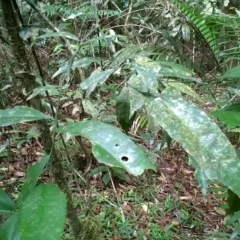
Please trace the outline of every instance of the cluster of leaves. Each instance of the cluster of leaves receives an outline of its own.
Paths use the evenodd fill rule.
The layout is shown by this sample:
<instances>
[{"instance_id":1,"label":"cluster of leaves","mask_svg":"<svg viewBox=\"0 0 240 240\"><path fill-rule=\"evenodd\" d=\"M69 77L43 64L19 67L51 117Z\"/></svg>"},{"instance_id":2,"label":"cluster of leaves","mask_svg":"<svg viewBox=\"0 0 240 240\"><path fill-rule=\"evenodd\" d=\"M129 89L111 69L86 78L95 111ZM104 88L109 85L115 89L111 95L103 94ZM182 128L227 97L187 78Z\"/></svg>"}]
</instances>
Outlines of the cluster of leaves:
<instances>
[{"instance_id":1,"label":"cluster of leaves","mask_svg":"<svg viewBox=\"0 0 240 240\"><path fill-rule=\"evenodd\" d=\"M59 86L52 84L42 85L37 88L28 96L28 100L44 95L46 91L53 97L58 106L71 95L73 100L63 103L62 107L73 105L72 115L79 111L74 105L74 101L81 99L84 111L93 119L73 122L69 121L66 125L59 128L55 125L55 121L49 116L27 107L19 107L0 111L0 126L7 126L24 122L46 119L50 119L55 133L88 138L91 143L93 156L101 163L112 168L111 172L104 166L91 172L90 176L99 172L106 172L103 182L108 183L111 177L111 173L123 179L127 177L118 169L123 169L136 176L143 173L145 169L156 170L156 167L146 153L125 134L111 123L104 117L109 100L103 98L100 103L93 97L103 86L111 88L106 82L117 71L123 77L127 79L124 87L119 90L113 88L116 94L112 99L116 104L117 119L123 130L127 133L137 115L144 114L145 125L154 138L160 129L164 129L168 138L172 138L180 144L189 155L189 162L196 170L195 176L205 196L207 193L209 181L217 181L229 189L227 210L229 214L234 214L227 224L231 224L239 219L239 205L240 189L238 178L240 174L240 163L236 150L216 123L202 110L194 103L202 101L198 94L189 86L189 82L198 86L204 85L195 75L192 71L177 63L163 60L173 60L173 56L181 57L177 39L179 32L185 42L192 40L191 31L199 34L207 43L212 55L219 65L221 50L218 46L220 33L220 25L209 24L209 17L203 13L195 12L194 8L172 1L174 5L172 13L178 9L189 19L182 23L180 18L171 20L166 31L164 24L154 28L154 34L151 33L151 22L155 23L150 15L143 16L142 2L133 6L141 15L129 15L130 26L140 19L141 23L138 29L134 27L130 33L126 27L127 40L119 51L112 50L111 60L102 57L100 47L112 46L119 42L119 36L109 31L109 35L96 34L93 39L87 38L81 41L74 34L67 32L47 33L35 39L47 38L56 40L60 37L69 39L76 52L53 74L52 79L60 77ZM19 236L29 239L37 238L48 239L59 239L63 231L66 212L66 200L62 190L50 184L35 186L38 178L49 160L50 156L44 154L39 163L29 168L27 178L15 204L2 189L0 193L0 209L2 214L10 215L0 230L0 235L7 239ZM228 130L237 132L240 124L239 115L239 103L232 104L229 100L222 109L211 114L227 125ZM56 8L53 4L48 9L50 14L63 11L67 15L66 20L70 21L82 16L93 19L95 15L87 15L85 6L73 11L60 6ZM90 69L94 66L100 66L73 89L69 90L70 84L69 78L80 69ZM237 65L216 78L220 81L238 78L240 69ZM90 49L98 49L99 59L94 54L98 51L93 50L93 56L88 56L89 51L80 51L86 46ZM144 40L152 39L150 49L142 40L144 34ZM161 40L163 47L157 45L159 31L161 31ZM61 53L62 49L57 41L55 52ZM229 89L235 94L233 99L240 95L236 89ZM238 226L232 235L233 239L240 231ZM165 11L163 15L168 20L170 14ZM222 19L221 15L213 18L216 23L218 19ZM115 10L107 16L116 15ZM220 104L218 99L214 99L214 103ZM236 25L240 19L234 18ZM222 20L222 27L227 20ZM53 110L58 114L59 109ZM99 18L102 14L98 10ZM229 50L225 44L224 49ZM103 26L102 33L106 30ZM45 102L48 107L50 102Z\"/></svg>"}]
</instances>

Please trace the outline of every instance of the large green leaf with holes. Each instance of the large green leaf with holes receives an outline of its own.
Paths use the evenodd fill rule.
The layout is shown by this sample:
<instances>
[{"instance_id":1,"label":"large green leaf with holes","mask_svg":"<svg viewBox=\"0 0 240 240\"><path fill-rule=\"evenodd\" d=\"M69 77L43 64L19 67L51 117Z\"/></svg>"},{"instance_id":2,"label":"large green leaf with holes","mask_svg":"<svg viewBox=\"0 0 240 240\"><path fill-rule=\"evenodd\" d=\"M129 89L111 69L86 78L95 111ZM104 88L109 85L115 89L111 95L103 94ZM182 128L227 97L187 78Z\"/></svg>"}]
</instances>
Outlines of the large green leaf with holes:
<instances>
[{"instance_id":1,"label":"large green leaf with holes","mask_svg":"<svg viewBox=\"0 0 240 240\"><path fill-rule=\"evenodd\" d=\"M196 163L192 165L198 166L198 170L204 178L211 179L216 179L240 196L240 184L239 180L240 172L240 161L234 148L215 122L203 111L193 104L186 101L179 95L175 94L172 91L166 90L159 97L154 99L148 104L147 109L148 113L155 119L156 123L162 126L169 134L172 138L179 142L182 146L196 162Z\"/></svg>"},{"instance_id":2,"label":"large green leaf with holes","mask_svg":"<svg viewBox=\"0 0 240 240\"><path fill-rule=\"evenodd\" d=\"M130 139L116 127L105 123L93 120L85 120L81 122L71 123L59 129L59 132L64 133L68 133L74 136L80 135L87 138L91 141L92 145L92 150L94 155L97 159L100 162L110 166L115 167L123 168L133 175L137 175L142 174L145 169L151 169L156 170L154 165L147 157L143 150L139 147Z\"/></svg>"}]
</instances>

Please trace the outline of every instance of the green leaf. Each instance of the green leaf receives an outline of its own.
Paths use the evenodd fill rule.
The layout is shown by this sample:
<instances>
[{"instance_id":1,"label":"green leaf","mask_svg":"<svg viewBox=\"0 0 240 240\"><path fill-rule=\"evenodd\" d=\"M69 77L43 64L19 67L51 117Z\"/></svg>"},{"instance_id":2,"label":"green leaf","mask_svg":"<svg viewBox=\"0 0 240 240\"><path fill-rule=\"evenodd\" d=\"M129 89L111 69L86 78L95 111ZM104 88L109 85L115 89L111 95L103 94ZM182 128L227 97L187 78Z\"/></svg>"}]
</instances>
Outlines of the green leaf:
<instances>
[{"instance_id":1,"label":"green leaf","mask_svg":"<svg viewBox=\"0 0 240 240\"><path fill-rule=\"evenodd\" d=\"M100 72L97 68L90 76L90 77L84 80L80 85L80 87L84 90L86 90L86 95L87 97L94 91L98 84L103 84L114 71L114 69L110 69Z\"/></svg>"},{"instance_id":2,"label":"green leaf","mask_svg":"<svg viewBox=\"0 0 240 240\"><path fill-rule=\"evenodd\" d=\"M233 129L231 128L239 127L240 125L240 112L228 111L220 110L216 110L218 111L213 111L211 114L217 118L221 121L227 124L228 129Z\"/></svg>"},{"instance_id":3,"label":"green leaf","mask_svg":"<svg viewBox=\"0 0 240 240\"><path fill-rule=\"evenodd\" d=\"M152 88L153 83L154 83L157 78L159 72L161 68L156 62L143 62L136 61L135 66L135 68L138 74L141 78L146 88L148 89Z\"/></svg>"},{"instance_id":4,"label":"green leaf","mask_svg":"<svg viewBox=\"0 0 240 240\"><path fill-rule=\"evenodd\" d=\"M20 225L20 213L18 212L16 212L7 219L0 228L0 236L2 240L20 240L20 231L19 233Z\"/></svg>"},{"instance_id":5,"label":"green leaf","mask_svg":"<svg viewBox=\"0 0 240 240\"><path fill-rule=\"evenodd\" d=\"M192 88L185 84L180 82L174 82L176 81L172 82L163 83L165 87L170 87L176 89L178 91L188 95L200 101L201 101L201 98L196 94L194 90L192 90Z\"/></svg>"},{"instance_id":6,"label":"green leaf","mask_svg":"<svg viewBox=\"0 0 240 240\"><path fill-rule=\"evenodd\" d=\"M140 76L138 75L134 75L129 79L128 84L129 86L125 89L124 87L122 91L124 91L128 92L129 97L128 98L130 102L130 116L132 116L136 111L140 109L150 100L156 96L160 95L159 94L158 90L154 87L150 88L152 89L146 89L148 88L144 85L142 80ZM124 94L121 98L123 99L124 98ZM125 96L127 97L127 92ZM125 101L128 99L124 99ZM121 96L120 94L119 98Z\"/></svg>"},{"instance_id":7,"label":"green leaf","mask_svg":"<svg viewBox=\"0 0 240 240\"><path fill-rule=\"evenodd\" d=\"M52 32L48 33L41 35L35 38L38 39L42 39L56 37L61 37L68 38L74 40L79 41L79 40L76 36L69 32Z\"/></svg>"},{"instance_id":8,"label":"green leaf","mask_svg":"<svg viewBox=\"0 0 240 240\"><path fill-rule=\"evenodd\" d=\"M104 174L102 179L104 184L107 185L110 181L110 176L108 172Z\"/></svg>"},{"instance_id":9,"label":"green leaf","mask_svg":"<svg viewBox=\"0 0 240 240\"><path fill-rule=\"evenodd\" d=\"M95 105L89 100L87 99L83 99L82 102L83 107L85 112L87 113L95 119L99 116L99 111Z\"/></svg>"},{"instance_id":10,"label":"green leaf","mask_svg":"<svg viewBox=\"0 0 240 240\"><path fill-rule=\"evenodd\" d=\"M60 240L63 233L65 221L66 213L67 202L66 198L64 194L57 186L50 184L42 184L36 187L25 201L21 210L20 211L20 216L21 220L20 225L20 231L21 239L28 240L38 239L39 240Z\"/></svg>"},{"instance_id":11,"label":"green leaf","mask_svg":"<svg viewBox=\"0 0 240 240\"><path fill-rule=\"evenodd\" d=\"M68 62L62 66L53 74L52 79L59 75L59 74L69 71L70 66L74 71L75 68L82 67L87 67L91 64L93 63L97 63L99 64L101 63L101 59L99 58L89 57L85 57L87 58L83 58L78 60L73 61L73 62L71 65L70 62Z\"/></svg>"},{"instance_id":12,"label":"green leaf","mask_svg":"<svg viewBox=\"0 0 240 240\"><path fill-rule=\"evenodd\" d=\"M161 67L161 69L159 73L160 76L167 77L179 78L192 81L201 82L196 78L194 77L194 73L188 69L183 66L182 65L170 62L160 61L159 63Z\"/></svg>"},{"instance_id":13,"label":"green leaf","mask_svg":"<svg viewBox=\"0 0 240 240\"><path fill-rule=\"evenodd\" d=\"M240 103L231 103L231 104L223 108L224 111L227 111L240 112Z\"/></svg>"},{"instance_id":14,"label":"green leaf","mask_svg":"<svg viewBox=\"0 0 240 240\"><path fill-rule=\"evenodd\" d=\"M239 196L238 196L233 192L229 189L228 190L228 200L227 198L228 205L227 214L230 215L231 215L237 212L238 211L240 211L240 200Z\"/></svg>"},{"instance_id":15,"label":"green leaf","mask_svg":"<svg viewBox=\"0 0 240 240\"><path fill-rule=\"evenodd\" d=\"M36 184L38 179L42 172L45 166L48 162L50 157L49 155L46 155L42 156L38 163L28 168L27 172L27 176L22 188L20 195L17 201L17 205L19 206L23 205L22 204L29 195L33 190Z\"/></svg>"},{"instance_id":16,"label":"green leaf","mask_svg":"<svg viewBox=\"0 0 240 240\"><path fill-rule=\"evenodd\" d=\"M208 181L207 174L206 174L204 169L201 168L201 167L195 159L191 156L189 156L189 162L191 165L191 166L195 168L195 174L194 174L200 186L204 197L206 197L208 189Z\"/></svg>"},{"instance_id":17,"label":"green leaf","mask_svg":"<svg viewBox=\"0 0 240 240\"><path fill-rule=\"evenodd\" d=\"M232 240L236 239L237 235L238 236L240 232L240 224L237 224L237 225L232 234L231 235L230 240Z\"/></svg>"},{"instance_id":18,"label":"green leaf","mask_svg":"<svg viewBox=\"0 0 240 240\"><path fill-rule=\"evenodd\" d=\"M240 172L240 162L235 150L227 138L218 127L216 123L211 120L205 113L193 104L188 102L178 95L175 95L168 91L163 91L160 97L153 100L147 107L148 113L152 115L156 122L166 130L172 138L178 141L182 146L195 160L208 179L216 179L240 196L240 184L239 180Z\"/></svg>"},{"instance_id":19,"label":"green leaf","mask_svg":"<svg viewBox=\"0 0 240 240\"><path fill-rule=\"evenodd\" d=\"M221 77L221 79L232 78L239 78L240 74L240 66L236 66L236 67L231 68L226 71Z\"/></svg>"},{"instance_id":20,"label":"green leaf","mask_svg":"<svg viewBox=\"0 0 240 240\"><path fill-rule=\"evenodd\" d=\"M117 128L111 125L97 121L93 120L85 120L81 122L71 123L59 129L59 132L68 133L74 136L80 135L87 138L91 141L92 145L92 150L94 155L98 160L100 162L110 166L123 168L133 175L138 175L142 174L145 169L151 169L156 170L154 165L147 157L143 150L139 147L131 140Z\"/></svg>"},{"instance_id":21,"label":"green leaf","mask_svg":"<svg viewBox=\"0 0 240 240\"><path fill-rule=\"evenodd\" d=\"M32 121L44 119L50 119L51 117L40 112L32 108L27 107L23 106L19 106L12 108L12 109L0 110L0 125L1 127L19 123L27 122Z\"/></svg>"},{"instance_id":22,"label":"green leaf","mask_svg":"<svg viewBox=\"0 0 240 240\"><path fill-rule=\"evenodd\" d=\"M43 94L45 96L46 90L50 96L59 95L59 87L55 85L48 85L46 86L42 86L35 88L30 96L28 96L27 100L29 100L40 94Z\"/></svg>"},{"instance_id":23,"label":"green leaf","mask_svg":"<svg viewBox=\"0 0 240 240\"><path fill-rule=\"evenodd\" d=\"M108 167L106 166L101 166L97 167L90 171L92 172L89 173L89 177L91 177L102 172L107 172L108 171Z\"/></svg>"},{"instance_id":24,"label":"green leaf","mask_svg":"<svg viewBox=\"0 0 240 240\"><path fill-rule=\"evenodd\" d=\"M124 172L126 171L120 168L112 167L110 170L113 176L115 177L115 176L124 181L128 181L129 179L129 178L126 172Z\"/></svg>"},{"instance_id":25,"label":"green leaf","mask_svg":"<svg viewBox=\"0 0 240 240\"><path fill-rule=\"evenodd\" d=\"M130 118L130 106L129 95L129 91L127 88L123 88L119 96L118 97L116 104L116 110L117 120L121 126L123 130L127 133L132 125L136 115L136 111Z\"/></svg>"},{"instance_id":26,"label":"green leaf","mask_svg":"<svg viewBox=\"0 0 240 240\"><path fill-rule=\"evenodd\" d=\"M3 189L0 188L0 214L3 213L9 213L15 210L15 205L13 201L11 199L6 193Z\"/></svg>"}]
</instances>

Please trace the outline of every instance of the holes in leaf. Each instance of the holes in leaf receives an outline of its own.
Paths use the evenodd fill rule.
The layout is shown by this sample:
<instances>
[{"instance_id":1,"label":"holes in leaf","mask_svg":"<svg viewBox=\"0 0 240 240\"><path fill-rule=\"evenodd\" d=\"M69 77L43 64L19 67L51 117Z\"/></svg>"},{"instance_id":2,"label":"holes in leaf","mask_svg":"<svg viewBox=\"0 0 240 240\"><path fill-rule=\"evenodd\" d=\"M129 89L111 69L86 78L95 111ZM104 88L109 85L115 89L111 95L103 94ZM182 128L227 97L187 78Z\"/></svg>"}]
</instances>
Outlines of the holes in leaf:
<instances>
[{"instance_id":1,"label":"holes in leaf","mask_svg":"<svg viewBox=\"0 0 240 240\"><path fill-rule=\"evenodd\" d=\"M128 161L128 157L127 156L123 156L122 155L121 160L127 162Z\"/></svg>"}]
</instances>

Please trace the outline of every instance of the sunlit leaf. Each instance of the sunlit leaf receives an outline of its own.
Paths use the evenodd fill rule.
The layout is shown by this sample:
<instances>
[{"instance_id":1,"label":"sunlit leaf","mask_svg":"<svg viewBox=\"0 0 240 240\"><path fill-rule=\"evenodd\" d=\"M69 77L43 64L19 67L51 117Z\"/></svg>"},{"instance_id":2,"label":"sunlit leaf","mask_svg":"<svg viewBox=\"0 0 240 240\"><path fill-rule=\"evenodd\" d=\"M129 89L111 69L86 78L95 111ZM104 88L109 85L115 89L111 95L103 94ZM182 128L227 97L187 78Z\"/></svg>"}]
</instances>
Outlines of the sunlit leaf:
<instances>
[{"instance_id":1,"label":"sunlit leaf","mask_svg":"<svg viewBox=\"0 0 240 240\"><path fill-rule=\"evenodd\" d=\"M238 157L234 148L227 138L220 129L215 122L212 121L204 112L194 105L188 102L181 97L168 91L164 91L159 98L155 98L147 107L148 113L152 115L155 119L155 121L165 129L173 139L177 140L182 146L197 163L208 179L217 179L224 185L229 188L239 196L240 196L240 184L239 180L240 172L240 162Z\"/></svg>"},{"instance_id":2,"label":"sunlit leaf","mask_svg":"<svg viewBox=\"0 0 240 240\"><path fill-rule=\"evenodd\" d=\"M23 106L18 106L11 109L1 110L0 111L0 126L8 126L14 124L32 121L46 119L50 119L51 117L40 112L32 108L27 107Z\"/></svg>"},{"instance_id":3,"label":"sunlit leaf","mask_svg":"<svg viewBox=\"0 0 240 240\"><path fill-rule=\"evenodd\" d=\"M128 82L129 87L127 89L128 93L129 92L130 112L130 116L132 116L136 111L140 109L150 100L156 96L160 95L159 94L159 93L155 87L153 87L150 89L147 88L144 84L142 80L139 75L132 75Z\"/></svg>"},{"instance_id":4,"label":"sunlit leaf","mask_svg":"<svg viewBox=\"0 0 240 240\"><path fill-rule=\"evenodd\" d=\"M195 92L192 88L187 85L183 83L174 81L174 83L172 80L171 82L163 83L166 87L171 87L177 90L178 91L188 95L200 101L201 101L201 99Z\"/></svg>"},{"instance_id":5,"label":"sunlit leaf","mask_svg":"<svg viewBox=\"0 0 240 240\"><path fill-rule=\"evenodd\" d=\"M103 84L114 71L113 69L109 69L101 72L97 69L91 74L89 78L85 79L80 85L80 87L84 90L86 90L86 96L88 96L94 91L97 86L98 85Z\"/></svg>"},{"instance_id":6,"label":"sunlit leaf","mask_svg":"<svg viewBox=\"0 0 240 240\"><path fill-rule=\"evenodd\" d=\"M150 89L155 81L161 68L159 64L156 64L156 62L148 62L140 64L139 62L139 65L136 61L135 66L135 68L137 72L147 89Z\"/></svg>"},{"instance_id":7,"label":"sunlit leaf","mask_svg":"<svg viewBox=\"0 0 240 240\"><path fill-rule=\"evenodd\" d=\"M138 175L142 174L145 169L156 169L152 162L149 160L143 150L139 147L131 140L117 128L111 125L102 122L91 120L85 120L85 121L67 124L67 125L59 129L59 132L68 133L74 136L80 135L87 138L91 141L92 145L92 150L94 155L99 162L103 163L112 167L118 167L123 168L133 175Z\"/></svg>"}]
</instances>

